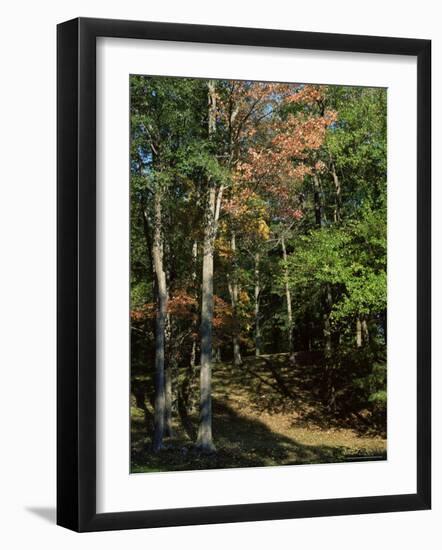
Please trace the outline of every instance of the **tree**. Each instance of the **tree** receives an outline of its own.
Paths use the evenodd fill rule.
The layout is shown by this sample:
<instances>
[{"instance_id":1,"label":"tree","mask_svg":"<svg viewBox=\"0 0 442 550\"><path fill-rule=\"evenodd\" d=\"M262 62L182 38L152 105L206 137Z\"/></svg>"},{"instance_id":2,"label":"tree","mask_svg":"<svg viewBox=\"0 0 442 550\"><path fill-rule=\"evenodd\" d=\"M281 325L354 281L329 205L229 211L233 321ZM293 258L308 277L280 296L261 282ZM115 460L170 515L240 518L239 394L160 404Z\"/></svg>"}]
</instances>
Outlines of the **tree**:
<instances>
[{"instance_id":1,"label":"tree","mask_svg":"<svg viewBox=\"0 0 442 550\"><path fill-rule=\"evenodd\" d=\"M215 179L215 175L211 174L208 178L205 200L202 281L201 324L201 350L200 373L200 420L198 432L197 446L204 452L215 452L212 433L212 407L211 384L212 354L213 338L212 339L213 323L213 261L214 247L224 186L223 181L219 182ZM213 141L216 130L216 82L211 79L208 83L208 132L209 142Z\"/></svg>"},{"instance_id":2,"label":"tree","mask_svg":"<svg viewBox=\"0 0 442 550\"><path fill-rule=\"evenodd\" d=\"M305 178L310 175L316 175L316 165L312 158L323 144L327 129L335 123L336 115L335 111L325 109L318 113L305 112L305 102L317 97L316 86L302 86L301 88L293 87L278 89L279 99L278 109L273 109L269 124L264 128L264 136L259 134L259 139L249 145L245 159L239 165L239 178L253 186L268 203L271 214L272 227L281 245L283 259L285 300L286 306L286 326L288 349L293 360L293 323L292 298L288 282L288 275L286 266L287 254L286 241L296 223L303 217L300 189Z\"/></svg>"},{"instance_id":3,"label":"tree","mask_svg":"<svg viewBox=\"0 0 442 550\"><path fill-rule=\"evenodd\" d=\"M190 79L167 79L133 76L131 80L132 93L131 98L131 163L133 186L133 198L142 204L142 221L151 270L150 278L153 282L153 294L156 304L155 341L155 400L153 449L158 452L162 447L164 435L171 435L172 397L172 362L171 344L166 334L174 327L168 327L168 316L169 287L178 284L173 279L173 246L174 234L171 230L171 214L182 200L188 201L189 190L183 179L189 173L193 174L200 164L198 155L191 153L199 149L198 144L203 140L200 132L199 105L201 98L201 83ZM135 213L134 220L139 219Z\"/></svg>"},{"instance_id":4,"label":"tree","mask_svg":"<svg viewBox=\"0 0 442 550\"><path fill-rule=\"evenodd\" d=\"M372 366L384 358L378 340L385 338L386 298L386 193L385 90L321 87L307 106L312 112L321 112L325 106L332 107L339 113L335 122L328 130L323 145L314 155L315 171L304 180L303 194L308 196L310 190L310 209L308 200L304 209L304 235L298 240L288 261L291 288L299 303L305 304L298 313L298 323L305 326L307 318L320 320L322 315L323 335L321 346L326 355L327 404L334 409L336 403L336 394L353 364L347 355L348 350L360 349L362 353L371 353ZM366 358L364 377L358 380L359 389L353 388L356 395L371 384L372 371Z\"/></svg>"},{"instance_id":5,"label":"tree","mask_svg":"<svg viewBox=\"0 0 442 550\"><path fill-rule=\"evenodd\" d=\"M156 277L157 291L156 331L155 344L155 405L154 428L153 447L154 451L159 451L162 447L165 423L166 405L165 376L165 346L166 338L165 334L167 310L167 290L166 277L164 269L163 254L162 222L161 201L161 193L157 191L154 197L154 213L152 255L154 268Z\"/></svg>"},{"instance_id":6,"label":"tree","mask_svg":"<svg viewBox=\"0 0 442 550\"><path fill-rule=\"evenodd\" d=\"M302 353L317 354L308 371L316 381L329 416L370 407L382 410L386 332L386 90L257 82L135 76L131 76L131 364L135 398L146 419L146 429L156 452L175 429L178 439L182 428L201 451L210 454L216 449L212 431L212 370L217 362L232 362L233 372L240 373L253 362L268 362L272 382L290 400L294 396L267 355L286 354L287 368L296 373Z\"/></svg>"}]
</instances>

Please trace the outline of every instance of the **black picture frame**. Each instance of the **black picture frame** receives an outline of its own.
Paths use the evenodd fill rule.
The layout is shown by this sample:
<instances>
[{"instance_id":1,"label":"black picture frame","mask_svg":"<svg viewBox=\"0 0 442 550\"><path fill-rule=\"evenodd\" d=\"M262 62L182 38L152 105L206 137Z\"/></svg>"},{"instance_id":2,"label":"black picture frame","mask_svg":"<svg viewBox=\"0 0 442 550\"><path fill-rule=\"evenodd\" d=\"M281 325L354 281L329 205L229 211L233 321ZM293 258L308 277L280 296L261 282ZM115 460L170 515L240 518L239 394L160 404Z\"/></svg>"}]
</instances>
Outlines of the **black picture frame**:
<instances>
[{"instance_id":1,"label":"black picture frame","mask_svg":"<svg viewBox=\"0 0 442 550\"><path fill-rule=\"evenodd\" d=\"M418 510L430 509L431 503L431 468L430 269L431 183L430 179L431 149L431 40L348 35L132 21L80 18L58 24L57 101L58 258L57 271L58 284L57 301L58 328L57 351L57 524L79 532L201 524ZM217 506L110 513L96 513L96 173L96 37L110 37L220 44L293 48L330 51L405 55L417 57L417 396L417 492L413 494Z\"/></svg>"}]
</instances>

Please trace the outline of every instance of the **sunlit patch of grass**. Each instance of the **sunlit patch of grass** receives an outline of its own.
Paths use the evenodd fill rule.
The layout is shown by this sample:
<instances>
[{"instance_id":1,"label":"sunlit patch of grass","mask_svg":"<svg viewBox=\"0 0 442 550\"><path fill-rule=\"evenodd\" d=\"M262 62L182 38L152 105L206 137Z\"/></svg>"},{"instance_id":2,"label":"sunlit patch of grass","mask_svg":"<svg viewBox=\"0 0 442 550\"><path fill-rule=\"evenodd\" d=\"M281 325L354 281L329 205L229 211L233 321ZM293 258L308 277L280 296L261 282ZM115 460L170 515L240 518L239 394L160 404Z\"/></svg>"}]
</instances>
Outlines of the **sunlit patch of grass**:
<instances>
[{"instance_id":1,"label":"sunlit patch of grass","mask_svg":"<svg viewBox=\"0 0 442 550\"><path fill-rule=\"evenodd\" d=\"M299 402L294 402L281 395L274 383L271 373L267 372L261 360L249 359L241 369L225 363L213 365L213 431L217 452L211 455L200 455L175 417L175 438L164 439L165 449L156 454L151 452L151 443L149 431L142 410L132 406L132 473L147 472L284 465L329 463L361 460L369 458L386 459L386 440L379 436L362 435L351 428L318 424L310 420L303 420L303 411L316 412L314 401L307 402L297 382L297 377L303 374L287 368L287 355L281 354L276 359L292 384L293 390L299 393ZM195 428L198 422L198 414L194 412L189 416Z\"/></svg>"}]
</instances>

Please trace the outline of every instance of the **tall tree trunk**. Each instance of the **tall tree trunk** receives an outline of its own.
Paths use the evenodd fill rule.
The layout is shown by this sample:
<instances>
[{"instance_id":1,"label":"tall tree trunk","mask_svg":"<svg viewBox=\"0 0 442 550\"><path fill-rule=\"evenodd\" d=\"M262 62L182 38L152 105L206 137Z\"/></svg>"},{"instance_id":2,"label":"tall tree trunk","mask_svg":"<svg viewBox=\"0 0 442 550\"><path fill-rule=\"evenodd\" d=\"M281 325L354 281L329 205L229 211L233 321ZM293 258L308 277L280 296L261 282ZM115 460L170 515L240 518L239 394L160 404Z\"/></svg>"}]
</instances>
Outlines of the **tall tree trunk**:
<instances>
[{"instance_id":1,"label":"tall tree trunk","mask_svg":"<svg viewBox=\"0 0 442 550\"><path fill-rule=\"evenodd\" d=\"M255 302L254 305L255 327L255 355L258 356L261 354L261 340L260 317L260 257L259 253L255 253L255 266L254 273L255 277L254 298Z\"/></svg>"},{"instance_id":2,"label":"tall tree trunk","mask_svg":"<svg viewBox=\"0 0 442 550\"><path fill-rule=\"evenodd\" d=\"M335 188L335 193L336 197L335 201L334 218L334 223L339 223L341 220L341 184L337 174L336 169L334 162L332 162L331 167L331 171Z\"/></svg>"},{"instance_id":3,"label":"tall tree trunk","mask_svg":"<svg viewBox=\"0 0 442 550\"><path fill-rule=\"evenodd\" d=\"M211 388L213 312L214 307L213 290L213 281L214 263L213 258L217 219L219 212L221 197L221 189L217 194L215 182L209 177L207 199L205 210L205 220L203 251L201 317L201 326L200 330L201 342L200 377L200 418L197 441L197 447L204 452L213 452L215 448L212 435L212 403ZM216 127L216 85L214 80L209 80L208 85L208 127L209 141L213 137Z\"/></svg>"},{"instance_id":4,"label":"tall tree trunk","mask_svg":"<svg viewBox=\"0 0 442 550\"><path fill-rule=\"evenodd\" d=\"M197 446L203 451L211 453L214 449L212 434L212 409L211 386L212 352L213 305L213 244L214 220L215 198L215 190L212 185L209 194L209 208L204 237L203 252L202 294L201 317L201 326L200 330L201 340L200 383L200 420L198 433Z\"/></svg>"},{"instance_id":5,"label":"tall tree trunk","mask_svg":"<svg viewBox=\"0 0 442 550\"><path fill-rule=\"evenodd\" d=\"M172 418L172 405L173 401L172 386L172 371L170 363L168 362L165 367L165 417L164 436L169 437L173 437Z\"/></svg>"},{"instance_id":6,"label":"tall tree trunk","mask_svg":"<svg viewBox=\"0 0 442 550\"><path fill-rule=\"evenodd\" d=\"M144 201L142 201L141 206L141 215L143 223L143 231L145 239L146 245L146 254L149 264L151 268L152 276L152 295L156 297L156 279L154 261L152 255L152 243L149 231L148 217Z\"/></svg>"},{"instance_id":7,"label":"tall tree trunk","mask_svg":"<svg viewBox=\"0 0 442 550\"><path fill-rule=\"evenodd\" d=\"M235 232L232 232L231 241L231 248L233 256L233 273L228 286L231 299L232 311L234 322L235 320L234 333L232 338L233 348L233 361L235 366L241 366L242 360L240 350L240 343L238 333L239 329L237 321L237 311L239 292L237 277L236 241L236 237Z\"/></svg>"},{"instance_id":8,"label":"tall tree trunk","mask_svg":"<svg viewBox=\"0 0 442 550\"><path fill-rule=\"evenodd\" d=\"M368 344L370 339L369 334L368 325L367 321L365 317L363 317L362 320L361 324L362 334L364 344Z\"/></svg>"},{"instance_id":9,"label":"tall tree trunk","mask_svg":"<svg viewBox=\"0 0 442 550\"><path fill-rule=\"evenodd\" d=\"M152 295L158 298L158 293L157 289L158 287L155 267L155 263L153 255L153 243L149 231L148 215L147 214L145 202L141 201L141 215L143 223L143 231L146 244L147 257L151 268L152 276ZM156 422L155 418L155 414L151 415L144 404L144 396L142 400L137 394L137 401L139 407L143 409L144 413L146 426L150 434L152 427L155 434L155 426L157 426L158 438L161 442L159 445L159 449L162 444L162 440L160 422ZM155 412L156 407L155 404L155 397L157 393L156 391L154 397L151 401ZM155 385L156 383L156 369L155 371ZM157 327L157 320L155 323L155 327ZM159 419L161 419L161 415L159 412ZM158 301L157 303L157 312L158 310ZM155 332L157 332L157 328L155 328Z\"/></svg>"},{"instance_id":10,"label":"tall tree trunk","mask_svg":"<svg viewBox=\"0 0 442 550\"><path fill-rule=\"evenodd\" d=\"M287 260L287 255L285 242L284 235L281 238L281 245L283 254L284 268L284 278L286 301L287 315L288 335L288 339L289 351L291 360L295 359L294 358L293 329L292 299L289 285L288 268L286 264Z\"/></svg>"},{"instance_id":11,"label":"tall tree trunk","mask_svg":"<svg viewBox=\"0 0 442 550\"><path fill-rule=\"evenodd\" d=\"M319 177L316 171L313 176L314 188L314 200L315 222L320 228L322 225L322 209L320 193L321 187Z\"/></svg>"},{"instance_id":12,"label":"tall tree trunk","mask_svg":"<svg viewBox=\"0 0 442 550\"><path fill-rule=\"evenodd\" d=\"M357 348L363 347L362 346L362 325L360 316L359 315L356 319L356 344Z\"/></svg>"},{"instance_id":13,"label":"tall tree trunk","mask_svg":"<svg viewBox=\"0 0 442 550\"><path fill-rule=\"evenodd\" d=\"M157 300L156 323L155 346L155 398L154 427L153 448L154 452L158 452L163 446L163 442L165 422L165 408L166 404L165 389L165 353L166 333L167 299L167 290L166 277L164 268L163 255L162 224L161 195L157 190L154 199L154 214L153 231L152 256L157 283Z\"/></svg>"}]
</instances>

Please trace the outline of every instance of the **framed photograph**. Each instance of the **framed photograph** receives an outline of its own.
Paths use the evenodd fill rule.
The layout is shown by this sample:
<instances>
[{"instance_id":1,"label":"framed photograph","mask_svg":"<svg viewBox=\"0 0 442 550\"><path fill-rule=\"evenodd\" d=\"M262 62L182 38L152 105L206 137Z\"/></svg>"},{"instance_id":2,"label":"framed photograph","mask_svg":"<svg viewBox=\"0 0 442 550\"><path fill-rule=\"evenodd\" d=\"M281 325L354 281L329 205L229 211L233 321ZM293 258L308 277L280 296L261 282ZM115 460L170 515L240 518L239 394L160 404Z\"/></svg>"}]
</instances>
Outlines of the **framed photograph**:
<instances>
[{"instance_id":1,"label":"framed photograph","mask_svg":"<svg viewBox=\"0 0 442 550\"><path fill-rule=\"evenodd\" d=\"M427 40L81 18L58 25L58 424L57 523L75 531L93 531L430 509L431 504L430 389L430 90L431 42Z\"/></svg>"}]
</instances>

